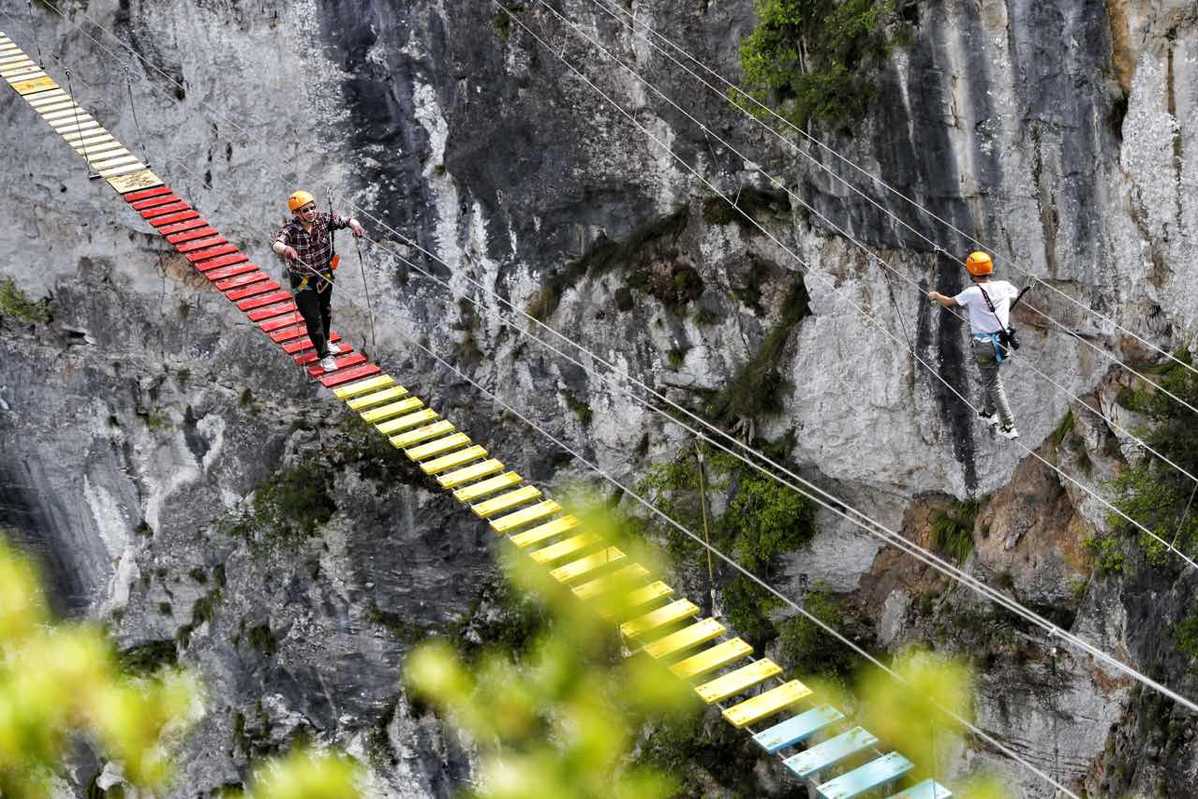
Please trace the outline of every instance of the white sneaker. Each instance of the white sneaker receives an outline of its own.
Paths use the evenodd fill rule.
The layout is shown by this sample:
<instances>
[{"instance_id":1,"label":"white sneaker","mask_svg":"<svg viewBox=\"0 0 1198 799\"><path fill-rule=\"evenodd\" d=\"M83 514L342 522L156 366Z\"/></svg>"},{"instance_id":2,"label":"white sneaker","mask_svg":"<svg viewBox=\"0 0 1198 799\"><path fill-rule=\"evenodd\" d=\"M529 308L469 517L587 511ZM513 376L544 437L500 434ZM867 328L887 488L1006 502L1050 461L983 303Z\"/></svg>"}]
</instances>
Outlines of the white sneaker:
<instances>
[{"instance_id":1,"label":"white sneaker","mask_svg":"<svg viewBox=\"0 0 1198 799\"><path fill-rule=\"evenodd\" d=\"M982 422L989 426L994 426L999 424L999 416L995 413L986 414L980 411L979 410L978 416Z\"/></svg>"},{"instance_id":2,"label":"white sneaker","mask_svg":"<svg viewBox=\"0 0 1198 799\"><path fill-rule=\"evenodd\" d=\"M342 348L336 343L332 342L328 342L327 347L328 351L330 355L336 355L342 353Z\"/></svg>"},{"instance_id":3,"label":"white sneaker","mask_svg":"<svg viewBox=\"0 0 1198 799\"><path fill-rule=\"evenodd\" d=\"M1009 440L1013 440L1019 438L1019 432L1013 425L1009 427L1004 426L999 428L998 433L1001 436Z\"/></svg>"},{"instance_id":4,"label":"white sneaker","mask_svg":"<svg viewBox=\"0 0 1198 799\"><path fill-rule=\"evenodd\" d=\"M334 371L337 367L334 359L331 354L320 360L320 366L327 372Z\"/></svg>"}]
</instances>

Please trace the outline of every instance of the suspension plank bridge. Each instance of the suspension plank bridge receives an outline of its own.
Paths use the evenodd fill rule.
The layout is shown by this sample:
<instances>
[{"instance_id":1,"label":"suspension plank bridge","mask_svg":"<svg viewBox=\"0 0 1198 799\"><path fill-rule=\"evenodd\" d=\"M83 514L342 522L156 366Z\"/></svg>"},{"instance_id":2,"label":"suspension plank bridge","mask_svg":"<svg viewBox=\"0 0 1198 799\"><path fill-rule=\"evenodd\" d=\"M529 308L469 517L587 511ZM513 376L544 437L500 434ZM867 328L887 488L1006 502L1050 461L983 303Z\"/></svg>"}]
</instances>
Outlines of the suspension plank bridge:
<instances>
[{"instance_id":1,"label":"suspension plank bridge","mask_svg":"<svg viewBox=\"0 0 1198 799\"><path fill-rule=\"evenodd\" d=\"M754 658L753 647L713 618L700 618L700 609L596 532L582 529L581 521L428 406L332 331L330 338L342 346L333 370L322 369L292 296L225 237L79 104L8 36L0 32L0 76L87 164L91 176L102 180L291 359L421 469L423 473L584 602L596 603L620 591L618 618L607 614L634 655L661 660L678 679L688 681L701 701L719 708L726 723L749 733L763 752L780 758L787 770L823 799L852 799L881 793L893 799L952 799L951 791L930 778L892 794L916 766L899 752L885 752L879 738L852 722L798 679L786 679L783 668L767 657Z\"/></svg>"}]
</instances>

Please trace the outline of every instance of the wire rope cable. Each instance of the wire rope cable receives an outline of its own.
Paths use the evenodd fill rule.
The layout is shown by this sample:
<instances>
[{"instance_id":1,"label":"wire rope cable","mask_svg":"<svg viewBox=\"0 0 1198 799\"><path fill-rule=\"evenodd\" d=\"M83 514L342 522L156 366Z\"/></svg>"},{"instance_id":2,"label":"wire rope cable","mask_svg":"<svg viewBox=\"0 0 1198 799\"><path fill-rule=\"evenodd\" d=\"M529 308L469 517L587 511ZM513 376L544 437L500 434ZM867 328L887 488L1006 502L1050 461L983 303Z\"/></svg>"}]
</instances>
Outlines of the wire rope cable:
<instances>
[{"instance_id":1,"label":"wire rope cable","mask_svg":"<svg viewBox=\"0 0 1198 799\"><path fill-rule=\"evenodd\" d=\"M560 53L532 30L499 0L494 0L519 26L566 65L576 76L602 97L660 148L680 164L688 172L731 206L736 211L799 264L806 274L821 278L827 283L832 291L853 306L866 321L872 324L888 338L901 346L891 331L850 298L831 280L821 272L812 268L793 249L782 242L753 217L735 204L729 197L657 136L637 120L634 115L613 99ZM1188 555L1098 494L1092 489L1017 439L1012 443L1096 500L1108 510L1166 548L1192 567L1198 568L1198 564ZM911 351L912 357L964 404L978 414L981 410L942 376L916 352Z\"/></svg>"},{"instance_id":2,"label":"wire rope cable","mask_svg":"<svg viewBox=\"0 0 1198 799\"><path fill-rule=\"evenodd\" d=\"M992 254L997 255L997 249L966 233L890 184L881 177L874 175L792 122L715 71L664 35L647 25L644 29L726 86L736 98L746 100L839 161L946 227L967 241ZM746 115L755 120L775 136L864 199L940 252L944 249L904 221L894 213L799 148L754 114L662 50L645 36L637 35L642 39ZM1016 269L1091 315L1113 326L1159 354L1198 375L1198 369L1121 325L1117 322L1052 285L1010 259ZM1054 322L1063 330L1089 346L1094 346L1048 315L1028 303L1029 309ZM635 13L616 4L613 8L630 21L629 27L635 34L637 19ZM592 4L601 9L614 19L619 19L604 0L590 0ZM1120 359L1103 349L1094 347L1094 349L1112 359L1129 371L1140 375Z\"/></svg>"},{"instance_id":3,"label":"wire rope cable","mask_svg":"<svg viewBox=\"0 0 1198 799\"><path fill-rule=\"evenodd\" d=\"M464 381L530 427L609 483L632 498L649 512L690 539L742 575L814 624L827 634L902 685L911 688L909 681L855 642L756 575L740 565L737 561L659 508L655 504L507 402L434 352L431 348L412 337L407 337L410 343L428 355L445 369ZM1077 795L1041 769L952 709L933 703L935 708L1020 765L1073 799L1078 799Z\"/></svg>"}]
</instances>

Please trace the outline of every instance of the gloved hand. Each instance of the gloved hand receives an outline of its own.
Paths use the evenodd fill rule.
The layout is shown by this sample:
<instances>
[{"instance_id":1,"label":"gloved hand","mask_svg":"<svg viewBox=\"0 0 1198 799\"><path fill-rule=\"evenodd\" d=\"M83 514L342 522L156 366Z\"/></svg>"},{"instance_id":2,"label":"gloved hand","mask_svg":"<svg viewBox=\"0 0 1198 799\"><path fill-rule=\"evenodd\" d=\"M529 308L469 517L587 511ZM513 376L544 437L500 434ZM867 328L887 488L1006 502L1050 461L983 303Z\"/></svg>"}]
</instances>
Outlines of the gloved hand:
<instances>
[{"instance_id":1,"label":"gloved hand","mask_svg":"<svg viewBox=\"0 0 1198 799\"><path fill-rule=\"evenodd\" d=\"M351 219L349 222L349 226L353 234L357 239L365 235L365 228L355 219Z\"/></svg>"}]
</instances>

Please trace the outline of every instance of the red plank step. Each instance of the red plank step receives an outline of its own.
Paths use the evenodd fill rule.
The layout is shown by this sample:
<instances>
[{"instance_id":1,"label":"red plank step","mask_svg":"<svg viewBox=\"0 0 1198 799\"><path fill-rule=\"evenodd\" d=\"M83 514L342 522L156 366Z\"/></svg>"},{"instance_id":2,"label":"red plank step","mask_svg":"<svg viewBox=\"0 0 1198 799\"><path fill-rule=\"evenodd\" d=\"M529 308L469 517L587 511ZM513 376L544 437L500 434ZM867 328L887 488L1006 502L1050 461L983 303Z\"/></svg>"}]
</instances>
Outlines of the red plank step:
<instances>
[{"instance_id":1,"label":"red plank step","mask_svg":"<svg viewBox=\"0 0 1198 799\"><path fill-rule=\"evenodd\" d=\"M226 243L227 240L219 234L184 241L175 245L177 251L184 254ZM184 237L187 233L177 234Z\"/></svg>"},{"instance_id":2,"label":"red plank step","mask_svg":"<svg viewBox=\"0 0 1198 799\"><path fill-rule=\"evenodd\" d=\"M207 221L200 218L196 214L197 218L189 219L185 221L163 226L158 229L159 233L169 238L170 234L173 234L185 231L209 226ZM196 212L188 212L193 214Z\"/></svg>"},{"instance_id":3,"label":"red plank step","mask_svg":"<svg viewBox=\"0 0 1198 799\"><path fill-rule=\"evenodd\" d=\"M286 302L282 302L249 311L247 315L251 321L259 321L294 311L297 305L289 298Z\"/></svg>"},{"instance_id":4,"label":"red plank step","mask_svg":"<svg viewBox=\"0 0 1198 799\"><path fill-rule=\"evenodd\" d=\"M314 348L305 331L305 333L299 337L295 337L282 343L282 347L286 353L291 354ZM341 342L341 335L335 331L331 331L329 340L332 342ZM350 349L346 344L346 352Z\"/></svg>"},{"instance_id":5,"label":"red plank step","mask_svg":"<svg viewBox=\"0 0 1198 799\"><path fill-rule=\"evenodd\" d=\"M177 213L173 213L148 220L154 227L172 226L178 223L190 220L195 220L199 218L198 212L191 210L185 210Z\"/></svg>"},{"instance_id":6,"label":"red plank step","mask_svg":"<svg viewBox=\"0 0 1198 799\"><path fill-rule=\"evenodd\" d=\"M218 280L213 281L214 287L219 291L224 292L234 288L238 288L269 279L267 274L258 270L250 263L228 268L237 269L245 268L245 271L234 273Z\"/></svg>"},{"instance_id":7,"label":"red plank step","mask_svg":"<svg viewBox=\"0 0 1198 799\"><path fill-rule=\"evenodd\" d=\"M215 246L186 253L187 260L193 263L197 263L218 256L238 252L238 248L234 245L226 242Z\"/></svg>"},{"instance_id":8,"label":"red plank step","mask_svg":"<svg viewBox=\"0 0 1198 799\"><path fill-rule=\"evenodd\" d=\"M225 296L230 300L235 302L244 298L260 294L278 289L279 285L272 280L262 280L243 287L231 289L225 292Z\"/></svg>"},{"instance_id":9,"label":"red plank step","mask_svg":"<svg viewBox=\"0 0 1198 799\"><path fill-rule=\"evenodd\" d=\"M237 302L237 307L243 311L247 311L275 303L292 299L289 291L277 291L266 295L250 297Z\"/></svg>"},{"instance_id":10,"label":"red plank step","mask_svg":"<svg viewBox=\"0 0 1198 799\"><path fill-rule=\"evenodd\" d=\"M259 326L262 331L269 334L274 331L282 329L303 322L302 317L298 312L287 315L276 317L259 322Z\"/></svg>"},{"instance_id":11,"label":"red plank step","mask_svg":"<svg viewBox=\"0 0 1198 799\"><path fill-rule=\"evenodd\" d=\"M377 374L381 371L380 367L372 363L366 363L362 365L323 374L317 378L323 386L329 388Z\"/></svg>"},{"instance_id":12,"label":"red plank step","mask_svg":"<svg viewBox=\"0 0 1198 799\"><path fill-rule=\"evenodd\" d=\"M130 192L121 196L128 202L133 203L145 199L173 193L172 189L164 185L147 189Z\"/></svg>"},{"instance_id":13,"label":"red plank step","mask_svg":"<svg viewBox=\"0 0 1198 799\"><path fill-rule=\"evenodd\" d=\"M293 355L293 360L299 365L306 365L315 363L317 359L315 350L311 345L307 338L299 340L308 343L308 347ZM341 351L337 357L338 361L341 356L352 354L352 348L348 343L340 342ZM365 358L363 356L363 360L358 362L364 362Z\"/></svg>"},{"instance_id":14,"label":"red plank step","mask_svg":"<svg viewBox=\"0 0 1198 799\"><path fill-rule=\"evenodd\" d=\"M365 363L366 359L364 355L356 352L337 356L335 358L336 369L339 370L356 366L360 364ZM314 366L309 366L309 374L313 377L318 377L325 372L318 364Z\"/></svg>"},{"instance_id":15,"label":"red plank step","mask_svg":"<svg viewBox=\"0 0 1198 799\"><path fill-rule=\"evenodd\" d=\"M280 328L270 332L271 339L276 343L282 343L297 338L306 336L306 326L301 319L301 324Z\"/></svg>"},{"instance_id":16,"label":"red plank step","mask_svg":"<svg viewBox=\"0 0 1198 799\"><path fill-rule=\"evenodd\" d=\"M144 219L151 220L155 218L174 213L193 210L189 204L181 200L172 203L144 209L139 212Z\"/></svg>"},{"instance_id":17,"label":"red plank step","mask_svg":"<svg viewBox=\"0 0 1198 799\"><path fill-rule=\"evenodd\" d=\"M174 233L168 235L163 231L158 231L165 235L168 242L177 245L181 243L212 236L219 235L219 231L205 224L204 225L187 228L182 232Z\"/></svg>"},{"instance_id":18,"label":"red plank step","mask_svg":"<svg viewBox=\"0 0 1198 799\"><path fill-rule=\"evenodd\" d=\"M212 270L248 261L248 257L242 253L239 252L208 259L195 265L195 268L202 272L206 273Z\"/></svg>"},{"instance_id":19,"label":"red plank step","mask_svg":"<svg viewBox=\"0 0 1198 799\"><path fill-rule=\"evenodd\" d=\"M133 209L140 211L144 209L156 207L183 200L173 193L168 193L142 200L132 202L131 205Z\"/></svg>"}]
</instances>

